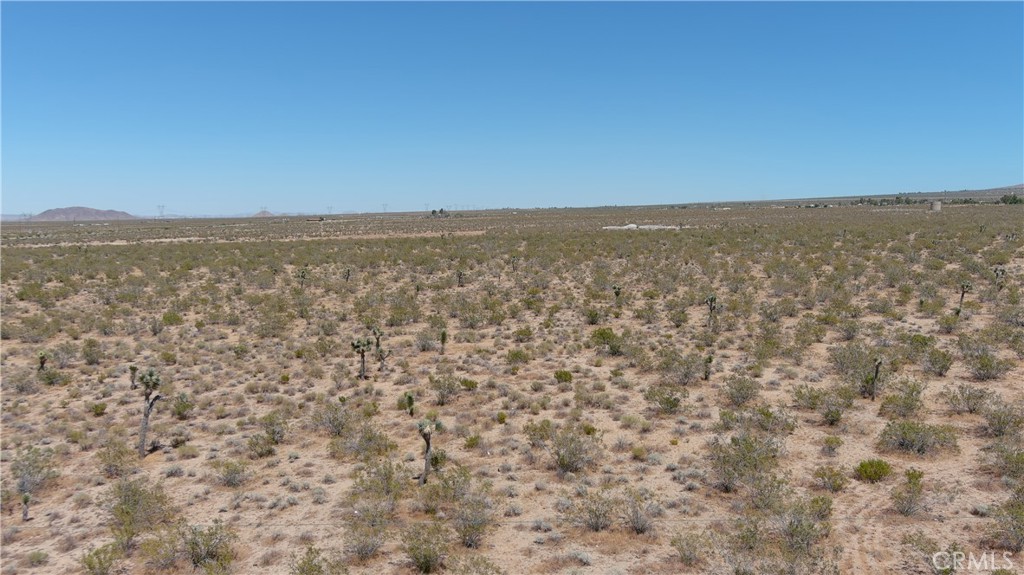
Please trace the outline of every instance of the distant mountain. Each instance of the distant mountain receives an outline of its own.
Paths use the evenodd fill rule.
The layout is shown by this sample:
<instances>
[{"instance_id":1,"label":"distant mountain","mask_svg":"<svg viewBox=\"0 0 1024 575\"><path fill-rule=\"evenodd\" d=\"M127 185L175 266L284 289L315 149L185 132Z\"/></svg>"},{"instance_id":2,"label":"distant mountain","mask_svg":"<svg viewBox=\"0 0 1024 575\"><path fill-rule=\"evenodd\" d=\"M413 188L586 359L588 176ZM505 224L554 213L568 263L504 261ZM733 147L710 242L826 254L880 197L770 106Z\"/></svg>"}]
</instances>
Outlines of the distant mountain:
<instances>
[{"instance_id":1,"label":"distant mountain","mask_svg":"<svg viewBox=\"0 0 1024 575\"><path fill-rule=\"evenodd\" d=\"M261 218L268 217L272 217L275 215L271 212L266 210L261 210L261 211L253 215L252 217Z\"/></svg>"},{"instance_id":2,"label":"distant mountain","mask_svg":"<svg viewBox=\"0 0 1024 575\"><path fill-rule=\"evenodd\" d=\"M41 222L97 221L122 220L126 220L137 219L137 217L122 211L110 210L99 210L91 208L75 206L75 207L60 208L47 210L29 218L30 221Z\"/></svg>"}]
</instances>

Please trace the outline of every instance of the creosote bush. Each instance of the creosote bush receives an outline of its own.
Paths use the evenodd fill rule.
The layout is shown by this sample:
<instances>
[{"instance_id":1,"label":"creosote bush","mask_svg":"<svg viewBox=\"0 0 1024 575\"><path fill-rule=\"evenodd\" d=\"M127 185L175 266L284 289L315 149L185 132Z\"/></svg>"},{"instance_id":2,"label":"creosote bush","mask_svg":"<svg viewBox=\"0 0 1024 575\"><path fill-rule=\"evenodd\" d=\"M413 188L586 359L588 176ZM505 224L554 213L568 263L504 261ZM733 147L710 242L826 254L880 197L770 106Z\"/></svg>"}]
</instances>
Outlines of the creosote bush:
<instances>
[{"instance_id":1,"label":"creosote bush","mask_svg":"<svg viewBox=\"0 0 1024 575\"><path fill-rule=\"evenodd\" d=\"M870 483L876 483L885 479L892 473L892 468L886 461L879 459L862 460L854 469L854 474L857 479L863 481Z\"/></svg>"},{"instance_id":2,"label":"creosote bush","mask_svg":"<svg viewBox=\"0 0 1024 575\"><path fill-rule=\"evenodd\" d=\"M433 573L438 571L442 566L449 547L449 541L450 535L447 527L442 522L414 523L402 533L402 549L413 565L421 573Z\"/></svg>"},{"instance_id":3,"label":"creosote bush","mask_svg":"<svg viewBox=\"0 0 1024 575\"><path fill-rule=\"evenodd\" d=\"M955 429L951 426L945 425L933 425L911 420L889 422L882 432L878 444L884 449L903 451L921 455L929 455L939 450L948 449L955 450L957 446Z\"/></svg>"}]
</instances>

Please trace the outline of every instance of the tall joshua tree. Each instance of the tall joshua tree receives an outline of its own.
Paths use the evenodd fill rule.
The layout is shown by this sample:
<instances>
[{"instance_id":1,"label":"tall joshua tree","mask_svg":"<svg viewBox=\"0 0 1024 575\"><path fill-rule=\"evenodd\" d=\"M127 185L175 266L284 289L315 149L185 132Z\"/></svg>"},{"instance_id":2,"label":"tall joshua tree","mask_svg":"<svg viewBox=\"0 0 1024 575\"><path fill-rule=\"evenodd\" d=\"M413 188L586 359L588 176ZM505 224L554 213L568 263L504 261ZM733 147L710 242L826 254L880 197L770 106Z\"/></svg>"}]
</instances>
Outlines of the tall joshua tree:
<instances>
[{"instance_id":1,"label":"tall joshua tree","mask_svg":"<svg viewBox=\"0 0 1024 575\"><path fill-rule=\"evenodd\" d=\"M135 390L137 387L137 380L136 382L137 377L138 367L135 365L129 365L130 381L130 389Z\"/></svg>"},{"instance_id":2,"label":"tall joshua tree","mask_svg":"<svg viewBox=\"0 0 1024 575\"><path fill-rule=\"evenodd\" d=\"M144 398L144 408L142 420L140 428L138 451L140 458L144 458L146 454L146 440L150 416L154 408L157 401L163 397L160 393L156 392L162 383L160 377L151 367L138 378L138 383L142 386Z\"/></svg>"},{"instance_id":3,"label":"tall joshua tree","mask_svg":"<svg viewBox=\"0 0 1024 575\"><path fill-rule=\"evenodd\" d=\"M360 356L360 366L359 379L367 379L366 370L366 353L372 349L374 342L373 338L366 337L362 338L357 338L351 342L352 349Z\"/></svg>"}]
</instances>

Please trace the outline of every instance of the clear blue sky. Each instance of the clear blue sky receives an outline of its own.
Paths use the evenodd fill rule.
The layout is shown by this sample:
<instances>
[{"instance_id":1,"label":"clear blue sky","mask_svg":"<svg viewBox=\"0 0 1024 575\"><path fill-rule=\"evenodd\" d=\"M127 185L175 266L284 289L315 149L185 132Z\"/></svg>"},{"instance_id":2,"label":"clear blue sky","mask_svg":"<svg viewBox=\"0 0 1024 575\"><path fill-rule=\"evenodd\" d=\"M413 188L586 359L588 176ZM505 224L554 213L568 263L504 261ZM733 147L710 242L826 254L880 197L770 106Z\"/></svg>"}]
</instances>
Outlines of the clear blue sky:
<instances>
[{"instance_id":1,"label":"clear blue sky","mask_svg":"<svg viewBox=\"0 0 1024 575\"><path fill-rule=\"evenodd\" d=\"M528 207L642 204L886 193L992 187L1024 182L1024 3L302 3L2 3L2 211L12 215L77 204L150 216L163 204L170 215L251 214L263 206L274 212L375 211L422 210L425 206Z\"/></svg>"}]
</instances>

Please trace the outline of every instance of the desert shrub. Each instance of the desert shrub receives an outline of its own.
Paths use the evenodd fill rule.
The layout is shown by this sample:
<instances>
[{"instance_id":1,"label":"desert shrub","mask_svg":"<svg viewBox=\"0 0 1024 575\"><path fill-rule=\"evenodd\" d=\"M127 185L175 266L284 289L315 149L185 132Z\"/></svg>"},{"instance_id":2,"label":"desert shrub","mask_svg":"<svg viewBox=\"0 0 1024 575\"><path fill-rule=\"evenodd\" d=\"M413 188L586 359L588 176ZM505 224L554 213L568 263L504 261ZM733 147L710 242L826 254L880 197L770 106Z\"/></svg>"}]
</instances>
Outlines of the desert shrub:
<instances>
[{"instance_id":1,"label":"desert shrub","mask_svg":"<svg viewBox=\"0 0 1024 575\"><path fill-rule=\"evenodd\" d=\"M184 321L181 315L174 311L168 311L163 314L161 319L161 323L166 326L175 326L182 325Z\"/></svg>"},{"instance_id":2,"label":"desert shrub","mask_svg":"<svg viewBox=\"0 0 1024 575\"><path fill-rule=\"evenodd\" d=\"M567 370L558 370L554 372L554 377L557 383L571 383L573 379L573 376L571 372Z\"/></svg>"},{"instance_id":3,"label":"desert shrub","mask_svg":"<svg viewBox=\"0 0 1024 575\"><path fill-rule=\"evenodd\" d=\"M831 466L824 466L816 468L812 476L820 483L823 488L833 493L841 491L846 485L848 481L844 473L838 468Z\"/></svg>"},{"instance_id":4,"label":"desert shrub","mask_svg":"<svg viewBox=\"0 0 1024 575\"><path fill-rule=\"evenodd\" d=\"M328 445L328 454L333 458L340 459L346 457L356 457L363 460L370 460L385 455L396 447L395 443L390 440L386 433L382 431L368 421L363 421L348 433L340 437L332 438Z\"/></svg>"},{"instance_id":5,"label":"desert shrub","mask_svg":"<svg viewBox=\"0 0 1024 575\"><path fill-rule=\"evenodd\" d=\"M293 555L289 567L289 575L343 575L348 572L344 565L342 559L335 557L331 557L325 556L322 550L315 546L310 544L306 548L304 553L300 556Z\"/></svg>"},{"instance_id":6,"label":"desert shrub","mask_svg":"<svg viewBox=\"0 0 1024 575\"><path fill-rule=\"evenodd\" d=\"M531 355L524 349L518 348L507 351L506 361L509 365L514 367L523 365L527 363L531 360Z\"/></svg>"},{"instance_id":7,"label":"desert shrub","mask_svg":"<svg viewBox=\"0 0 1024 575\"><path fill-rule=\"evenodd\" d=\"M410 472L401 464L396 463L385 457L368 463L357 470L349 496L355 500L369 500L381 502L388 513L393 512L398 501L403 495L405 491L405 479L410 476Z\"/></svg>"},{"instance_id":8,"label":"desert shrub","mask_svg":"<svg viewBox=\"0 0 1024 575\"><path fill-rule=\"evenodd\" d=\"M679 410L682 399L686 397L687 393L685 389L677 390L674 386L664 385L653 385L648 388L644 395L645 399L652 404L653 409L658 413L664 415L669 415L675 413Z\"/></svg>"},{"instance_id":9,"label":"desert shrub","mask_svg":"<svg viewBox=\"0 0 1024 575\"><path fill-rule=\"evenodd\" d=\"M889 417L906 418L918 412L923 405L923 394L927 385L919 381L907 378L902 378L891 385L892 391L883 398L879 413Z\"/></svg>"},{"instance_id":10,"label":"desert shrub","mask_svg":"<svg viewBox=\"0 0 1024 575\"><path fill-rule=\"evenodd\" d=\"M602 451L601 444L595 433L588 433L584 426L576 424L569 424L564 426L552 435L550 449L557 470L561 473L580 472L597 463Z\"/></svg>"},{"instance_id":11,"label":"desert shrub","mask_svg":"<svg viewBox=\"0 0 1024 575\"><path fill-rule=\"evenodd\" d=\"M96 456L100 463L100 471L109 478L118 478L126 476L138 470L138 454L123 441L117 438L111 437L106 442L103 447L96 452Z\"/></svg>"},{"instance_id":12,"label":"desert shrub","mask_svg":"<svg viewBox=\"0 0 1024 575\"><path fill-rule=\"evenodd\" d=\"M846 410L850 408L853 404L855 391L850 386L842 386L830 390L824 395L819 406L818 410L821 415L823 420L826 425L833 426L837 425L841 420Z\"/></svg>"},{"instance_id":13,"label":"desert shrub","mask_svg":"<svg viewBox=\"0 0 1024 575\"><path fill-rule=\"evenodd\" d=\"M64 372L47 367L46 369L37 372L38 379L46 386L64 386L71 382L71 376Z\"/></svg>"},{"instance_id":14,"label":"desert shrub","mask_svg":"<svg viewBox=\"0 0 1024 575\"><path fill-rule=\"evenodd\" d=\"M358 419L358 416L349 409L345 402L338 401L327 401L317 406L313 411L311 421L314 428L324 431L331 437L339 437L345 434L353 423Z\"/></svg>"},{"instance_id":15,"label":"desert shrub","mask_svg":"<svg viewBox=\"0 0 1024 575\"><path fill-rule=\"evenodd\" d=\"M830 526L827 520L831 512L831 499L813 498L795 502L789 505L777 518L784 547L790 552L798 556L807 556L812 550L814 545L829 534Z\"/></svg>"},{"instance_id":16,"label":"desert shrub","mask_svg":"<svg viewBox=\"0 0 1024 575\"><path fill-rule=\"evenodd\" d=\"M773 438L762 438L748 432L743 432L725 441L716 436L708 445L708 456L713 474L719 488L727 492L735 491L741 484L747 484L759 475L773 468L781 449L781 443Z\"/></svg>"},{"instance_id":17,"label":"desert shrub","mask_svg":"<svg viewBox=\"0 0 1024 575\"><path fill-rule=\"evenodd\" d=\"M257 459L269 457L275 453L275 444L270 436L264 433L258 433L249 437L247 444L250 458Z\"/></svg>"},{"instance_id":18,"label":"desert shrub","mask_svg":"<svg viewBox=\"0 0 1024 575\"><path fill-rule=\"evenodd\" d=\"M936 348L929 350L923 361L922 367L927 373L941 377L945 375L951 367L953 360L953 356L949 352Z\"/></svg>"},{"instance_id":19,"label":"desert shrub","mask_svg":"<svg viewBox=\"0 0 1024 575\"><path fill-rule=\"evenodd\" d=\"M606 327L597 329L591 333L590 340L591 343L605 353L612 356L618 356L624 353L625 340L623 336L615 334L611 328Z\"/></svg>"},{"instance_id":20,"label":"desert shrub","mask_svg":"<svg viewBox=\"0 0 1024 575\"><path fill-rule=\"evenodd\" d=\"M493 523L492 502L484 490L476 489L463 494L457 504L452 517L452 525L462 545L469 548L478 548L484 536Z\"/></svg>"},{"instance_id":21,"label":"desert shrub","mask_svg":"<svg viewBox=\"0 0 1024 575\"><path fill-rule=\"evenodd\" d=\"M967 413L977 413L983 410L994 397L994 393L989 390L973 386L969 384L960 384L954 388L950 386L945 387L941 393L942 398L946 401L952 411L958 414Z\"/></svg>"},{"instance_id":22,"label":"desert shrub","mask_svg":"<svg viewBox=\"0 0 1024 575\"><path fill-rule=\"evenodd\" d=\"M824 400L826 393L825 391L814 388L807 384L800 384L794 387L793 394L793 400L796 406L802 409L817 410Z\"/></svg>"},{"instance_id":23,"label":"desert shrub","mask_svg":"<svg viewBox=\"0 0 1024 575\"><path fill-rule=\"evenodd\" d=\"M443 564L449 545L449 533L446 526L439 522L430 522L432 523L413 525L404 531L402 537L402 550L420 573L432 573L438 571Z\"/></svg>"},{"instance_id":24,"label":"desert shrub","mask_svg":"<svg viewBox=\"0 0 1024 575\"><path fill-rule=\"evenodd\" d=\"M910 469L905 472L905 482L892 490L891 495L894 509L899 513L905 516L913 515L922 509L924 501L924 492L922 480L924 474L922 470Z\"/></svg>"},{"instance_id":25,"label":"desert shrub","mask_svg":"<svg viewBox=\"0 0 1024 575\"><path fill-rule=\"evenodd\" d=\"M1003 437L1016 435L1024 425L1024 411L1018 406L993 398L982 412L985 419L985 432L992 437Z\"/></svg>"},{"instance_id":26,"label":"desert shrub","mask_svg":"<svg viewBox=\"0 0 1024 575\"><path fill-rule=\"evenodd\" d=\"M437 405L442 406L448 404L463 389L458 380L453 374L441 374L437 376L429 376L429 382L430 388L434 391Z\"/></svg>"},{"instance_id":27,"label":"desert shrub","mask_svg":"<svg viewBox=\"0 0 1024 575\"><path fill-rule=\"evenodd\" d=\"M1013 361L1008 359L1000 359L992 352L987 351L967 358L968 366L973 376L980 381L985 381L999 378L1006 374L1013 366Z\"/></svg>"},{"instance_id":28,"label":"desert shrub","mask_svg":"<svg viewBox=\"0 0 1024 575\"><path fill-rule=\"evenodd\" d=\"M182 421L186 420L194 409L195 405L194 403L187 393L181 392L175 396L172 406L172 412L175 418Z\"/></svg>"},{"instance_id":29,"label":"desert shrub","mask_svg":"<svg viewBox=\"0 0 1024 575\"><path fill-rule=\"evenodd\" d=\"M1024 551L1024 486L1018 485L1009 499L997 508L993 516L995 525L992 530L992 540L1001 547L1014 552Z\"/></svg>"},{"instance_id":30,"label":"desert shrub","mask_svg":"<svg viewBox=\"0 0 1024 575\"><path fill-rule=\"evenodd\" d=\"M53 451L49 449L43 449L32 447L27 449L19 448L10 466L10 473L14 480L17 493L31 495L36 493L51 480L58 477L59 473L53 461Z\"/></svg>"},{"instance_id":31,"label":"desert shrub","mask_svg":"<svg viewBox=\"0 0 1024 575\"><path fill-rule=\"evenodd\" d=\"M892 473L892 468L886 461L879 459L862 460L854 469L854 475L858 480L872 483L876 483L885 479Z\"/></svg>"},{"instance_id":32,"label":"desert shrub","mask_svg":"<svg viewBox=\"0 0 1024 575\"><path fill-rule=\"evenodd\" d=\"M955 449L957 445L955 429L947 425L932 425L910 420L888 422L882 432L879 441L880 446L885 449L898 450L922 455L926 455L941 449Z\"/></svg>"},{"instance_id":33,"label":"desert shrub","mask_svg":"<svg viewBox=\"0 0 1024 575\"><path fill-rule=\"evenodd\" d=\"M100 547L91 549L80 558L79 562L83 570L86 575L112 575L115 571L118 562L123 555L116 545L112 544L107 544Z\"/></svg>"},{"instance_id":34,"label":"desert shrub","mask_svg":"<svg viewBox=\"0 0 1024 575\"><path fill-rule=\"evenodd\" d=\"M675 534L670 541L671 547L675 550L683 564L689 567L693 567L701 563L703 557L711 546L709 537L702 533L691 532L684 534Z\"/></svg>"},{"instance_id":35,"label":"desert shrub","mask_svg":"<svg viewBox=\"0 0 1024 575\"><path fill-rule=\"evenodd\" d=\"M195 569L200 569L209 574L219 574L228 572L236 556L233 546L238 537L232 528L223 524L219 520L215 520L213 524L207 527L188 525L182 527L181 538L184 556L191 566Z\"/></svg>"},{"instance_id":36,"label":"desert shrub","mask_svg":"<svg viewBox=\"0 0 1024 575\"><path fill-rule=\"evenodd\" d=\"M209 463L214 471L218 482L227 487L239 487L249 479L248 467L245 462L236 460L215 460Z\"/></svg>"},{"instance_id":37,"label":"desert shrub","mask_svg":"<svg viewBox=\"0 0 1024 575\"><path fill-rule=\"evenodd\" d=\"M565 511L565 517L570 523L593 532L599 532L611 527L622 505L622 500L603 490L588 490L587 492L577 497Z\"/></svg>"},{"instance_id":38,"label":"desert shrub","mask_svg":"<svg viewBox=\"0 0 1024 575\"><path fill-rule=\"evenodd\" d=\"M454 575L505 575L508 573L486 557L473 555L459 557L453 560L451 565L445 567Z\"/></svg>"},{"instance_id":39,"label":"desert shrub","mask_svg":"<svg viewBox=\"0 0 1024 575\"><path fill-rule=\"evenodd\" d=\"M843 445L843 441L840 437L831 435L825 437L822 443L822 453L827 456L835 456L838 450Z\"/></svg>"},{"instance_id":40,"label":"desert shrub","mask_svg":"<svg viewBox=\"0 0 1024 575\"><path fill-rule=\"evenodd\" d=\"M836 346L830 349L829 354L836 371L847 383L862 386L866 378L874 374L874 364L879 355L856 341L845 345ZM881 389L881 381L879 381L876 391Z\"/></svg>"},{"instance_id":41,"label":"desert shrub","mask_svg":"<svg viewBox=\"0 0 1024 575\"><path fill-rule=\"evenodd\" d=\"M739 407L757 398L761 385L752 379L746 377L732 376L725 383L724 394L729 403L735 407Z\"/></svg>"},{"instance_id":42,"label":"desert shrub","mask_svg":"<svg viewBox=\"0 0 1024 575\"><path fill-rule=\"evenodd\" d=\"M155 533L141 542L139 546L141 555L146 566L157 570L166 571L174 569L182 555L179 525L168 525L157 529Z\"/></svg>"},{"instance_id":43,"label":"desert shrub","mask_svg":"<svg viewBox=\"0 0 1024 575\"><path fill-rule=\"evenodd\" d=\"M87 365L97 365L101 362L103 357L102 348L100 344L97 340L89 338L84 341L82 347L81 351L83 359Z\"/></svg>"},{"instance_id":44,"label":"desert shrub","mask_svg":"<svg viewBox=\"0 0 1024 575\"><path fill-rule=\"evenodd\" d=\"M382 498L357 498L353 505L353 513L347 514L345 523L347 535L346 544L346 550L360 560L364 560L373 556L387 540L387 528L393 517L394 502Z\"/></svg>"},{"instance_id":45,"label":"desert shrub","mask_svg":"<svg viewBox=\"0 0 1024 575\"><path fill-rule=\"evenodd\" d=\"M694 353L682 356L677 351L670 349L660 353L659 369L665 374L670 383L686 386L700 379L707 379L710 374L710 363L707 358Z\"/></svg>"},{"instance_id":46,"label":"desert shrub","mask_svg":"<svg viewBox=\"0 0 1024 575\"><path fill-rule=\"evenodd\" d=\"M46 552L39 550L33 550L26 555L26 562L29 567L38 567L47 564L49 560L49 556Z\"/></svg>"},{"instance_id":47,"label":"desert shrub","mask_svg":"<svg viewBox=\"0 0 1024 575\"><path fill-rule=\"evenodd\" d=\"M643 534L653 532L655 525L655 518L662 513L661 507L654 494L649 490L645 489L627 488L622 499L621 508L621 516L628 530L636 534Z\"/></svg>"},{"instance_id":48,"label":"desert shrub","mask_svg":"<svg viewBox=\"0 0 1024 575\"><path fill-rule=\"evenodd\" d=\"M143 477L134 480L122 479L113 484L104 501L104 506L108 511L110 528L119 549L126 552L134 548L140 535L168 524L175 515L169 497L160 484L151 484Z\"/></svg>"},{"instance_id":49,"label":"desert shrub","mask_svg":"<svg viewBox=\"0 0 1024 575\"><path fill-rule=\"evenodd\" d=\"M782 506L789 491L787 481L773 472L765 472L753 476L746 484L748 501L751 508L760 512L767 512L777 510Z\"/></svg>"}]
</instances>

